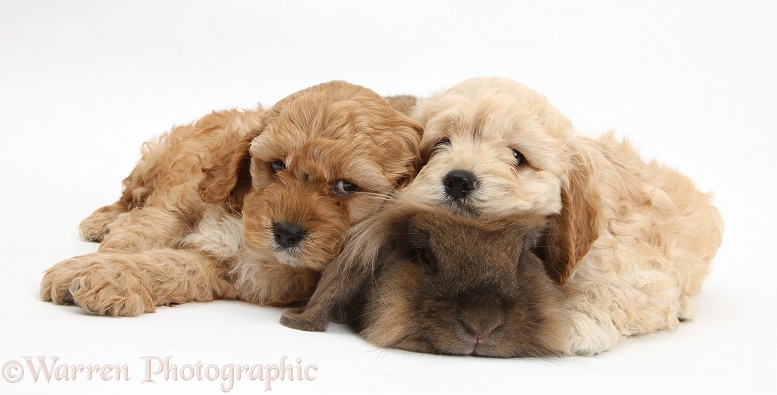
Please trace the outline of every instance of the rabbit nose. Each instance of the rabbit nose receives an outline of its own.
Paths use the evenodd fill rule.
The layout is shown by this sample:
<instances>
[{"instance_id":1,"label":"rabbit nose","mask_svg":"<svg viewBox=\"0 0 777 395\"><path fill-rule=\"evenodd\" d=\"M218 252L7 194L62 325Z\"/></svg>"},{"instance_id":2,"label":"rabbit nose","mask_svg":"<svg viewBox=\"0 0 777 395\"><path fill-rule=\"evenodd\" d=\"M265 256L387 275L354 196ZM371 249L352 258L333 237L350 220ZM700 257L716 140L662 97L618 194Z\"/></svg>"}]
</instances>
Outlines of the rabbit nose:
<instances>
[{"instance_id":1,"label":"rabbit nose","mask_svg":"<svg viewBox=\"0 0 777 395\"><path fill-rule=\"evenodd\" d=\"M283 248L292 248L298 245L304 237L306 232L303 228L297 225L282 222L278 222L273 224L274 239L277 244Z\"/></svg>"},{"instance_id":2,"label":"rabbit nose","mask_svg":"<svg viewBox=\"0 0 777 395\"><path fill-rule=\"evenodd\" d=\"M475 189L475 184L478 178L471 172L463 170L452 170L444 177L443 184L447 195L456 200L464 199L471 191Z\"/></svg>"},{"instance_id":3,"label":"rabbit nose","mask_svg":"<svg viewBox=\"0 0 777 395\"><path fill-rule=\"evenodd\" d=\"M494 305L486 306L478 304L462 312L460 318L461 325L465 332L470 335L476 344L480 343L487 337L504 324L504 314L501 308Z\"/></svg>"},{"instance_id":4,"label":"rabbit nose","mask_svg":"<svg viewBox=\"0 0 777 395\"><path fill-rule=\"evenodd\" d=\"M502 326L504 320L498 320L494 321L467 322L465 320L462 324L463 328L473 339L475 344L479 344L480 343L497 329Z\"/></svg>"}]
</instances>

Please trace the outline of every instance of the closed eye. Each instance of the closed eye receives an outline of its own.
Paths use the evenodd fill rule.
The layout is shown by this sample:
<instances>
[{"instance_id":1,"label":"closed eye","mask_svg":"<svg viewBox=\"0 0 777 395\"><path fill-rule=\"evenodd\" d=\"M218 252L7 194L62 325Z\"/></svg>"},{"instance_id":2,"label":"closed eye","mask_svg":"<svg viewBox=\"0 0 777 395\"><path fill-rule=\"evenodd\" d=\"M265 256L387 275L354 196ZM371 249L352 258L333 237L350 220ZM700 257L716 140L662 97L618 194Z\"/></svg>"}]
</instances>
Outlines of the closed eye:
<instances>
[{"instance_id":1,"label":"closed eye","mask_svg":"<svg viewBox=\"0 0 777 395\"><path fill-rule=\"evenodd\" d=\"M430 157L439 151L446 148L449 148L451 145L450 139L446 137L441 139L434 145L432 149L429 153L429 157Z\"/></svg>"},{"instance_id":2,"label":"closed eye","mask_svg":"<svg viewBox=\"0 0 777 395\"><path fill-rule=\"evenodd\" d=\"M435 148L437 148L441 146L450 146L451 144L450 139L446 137L445 137L441 139L435 144Z\"/></svg>"},{"instance_id":3,"label":"closed eye","mask_svg":"<svg viewBox=\"0 0 777 395\"><path fill-rule=\"evenodd\" d=\"M426 248L422 247L414 247L412 254L412 261L417 264L421 266L427 274L432 275L437 273L437 266L436 259L433 253Z\"/></svg>"}]
</instances>

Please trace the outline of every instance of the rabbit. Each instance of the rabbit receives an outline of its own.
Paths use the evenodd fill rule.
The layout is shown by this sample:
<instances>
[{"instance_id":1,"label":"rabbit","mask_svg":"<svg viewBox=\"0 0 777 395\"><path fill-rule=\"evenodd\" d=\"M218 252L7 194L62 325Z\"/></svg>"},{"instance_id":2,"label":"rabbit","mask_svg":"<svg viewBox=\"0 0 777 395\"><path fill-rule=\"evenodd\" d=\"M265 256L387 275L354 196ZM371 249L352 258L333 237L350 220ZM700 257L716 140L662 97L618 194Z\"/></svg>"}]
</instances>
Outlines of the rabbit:
<instances>
[{"instance_id":1,"label":"rabbit","mask_svg":"<svg viewBox=\"0 0 777 395\"><path fill-rule=\"evenodd\" d=\"M518 357L560 355L567 353L564 337L569 331L569 319L561 289L548 275L541 260L531 251L546 226L546 219L538 215L510 216L487 220L465 218L444 210L409 204L396 204L355 228L344 250L329 268L325 269L315 292L305 307L286 310L280 320L283 325L300 330L325 331L330 316L338 317L352 325L363 338L374 345L424 353L494 357Z\"/></svg>"}]
</instances>

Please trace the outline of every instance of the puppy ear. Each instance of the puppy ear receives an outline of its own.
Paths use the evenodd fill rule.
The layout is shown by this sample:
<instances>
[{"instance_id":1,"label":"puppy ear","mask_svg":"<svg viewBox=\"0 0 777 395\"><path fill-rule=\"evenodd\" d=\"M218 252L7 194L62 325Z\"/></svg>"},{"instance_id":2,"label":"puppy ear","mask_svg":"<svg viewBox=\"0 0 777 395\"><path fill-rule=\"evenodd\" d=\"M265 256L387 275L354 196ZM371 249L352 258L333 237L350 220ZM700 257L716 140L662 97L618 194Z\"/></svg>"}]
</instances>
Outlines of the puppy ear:
<instances>
[{"instance_id":1,"label":"puppy ear","mask_svg":"<svg viewBox=\"0 0 777 395\"><path fill-rule=\"evenodd\" d=\"M288 308L282 315L280 323L289 328L307 331L324 331L328 325L330 317L357 294L359 290L363 289L369 279L381 264L382 251L388 242L399 236L398 232L404 231L404 216L389 214L385 211L377 216L362 222L352 228L342 251L322 272L315 291L304 308Z\"/></svg>"},{"instance_id":2,"label":"puppy ear","mask_svg":"<svg viewBox=\"0 0 777 395\"><path fill-rule=\"evenodd\" d=\"M249 132L241 139L231 156L224 156L212 168L204 169L205 177L199 184L198 191L200 196L204 201L212 203L226 200L230 197L238 207L242 207L242 197L251 187L250 165L251 159L249 150L252 142L261 132L263 128L260 127Z\"/></svg>"},{"instance_id":3,"label":"puppy ear","mask_svg":"<svg viewBox=\"0 0 777 395\"><path fill-rule=\"evenodd\" d=\"M407 165L401 178L399 178L395 184L395 189L400 189L408 185L417 175L421 169L424 163L424 161L421 156L419 147L424 128L418 123L408 117L403 116L409 127L402 131L401 136L407 149L412 153L412 159Z\"/></svg>"},{"instance_id":4,"label":"puppy ear","mask_svg":"<svg viewBox=\"0 0 777 395\"><path fill-rule=\"evenodd\" d=\"M580 155L574 155L572 161L572 170L566 185L562 186L561 194L562 208L560 213L551 218L546 237L541 250L541 254L544 259L547 273L559 284L564 284L577 264L589 251L593 243L598 237L602 216L600 212L601 200L595 181L591 178L592 168Z\"/></svg>"},{"instance_id":5,"label":"puppy ear","mask_svg":"<svg viewBox=\"0 0 777 395\"><path fill-rule=\"evenodd\" d=\"M425 128L418 122L406 115L399 113L395 113L395 116L391 117L387 114L383 117L389 121L389 127L398 141L395 149L393 149L395 164L399 165L398 172L401 176L395 183L395 188L402 188L412 181L421 169L423 162L420 152L420 146Z\"/></svg>"},{"instance_id":6,"label":"puppy ear","mask_svg":"<svg viewBox=\"0 0 777 395\"><path fill-rule=\"evenodd\" d=\"M268 111L259 127L247 133L239 143L231 156L226 156L210 168L204 169L205 175L198 188L199 195L206 202L217 202L227 200L238 210L242 208L242 197L251 189L251 181L250 168L251 160L250 149L252 141L262 133L267 127L275 122L280 114L290 103L312 90L320 90L323 83L297 92L286 97L277 103Z\"/></svg>"},{"instance_id":7,"label":"puppy ear","mask_svg":"<svg viewBox=\"0 0 777 395\"><path fill-rule=\"evenodd\" d=\"M388 101L391 107L397 111L407 116L411 115L416 105L418 100L415 96L407 95L397 95L393 96L384 96L383 98Z\"/></svg>"}]
</instances>

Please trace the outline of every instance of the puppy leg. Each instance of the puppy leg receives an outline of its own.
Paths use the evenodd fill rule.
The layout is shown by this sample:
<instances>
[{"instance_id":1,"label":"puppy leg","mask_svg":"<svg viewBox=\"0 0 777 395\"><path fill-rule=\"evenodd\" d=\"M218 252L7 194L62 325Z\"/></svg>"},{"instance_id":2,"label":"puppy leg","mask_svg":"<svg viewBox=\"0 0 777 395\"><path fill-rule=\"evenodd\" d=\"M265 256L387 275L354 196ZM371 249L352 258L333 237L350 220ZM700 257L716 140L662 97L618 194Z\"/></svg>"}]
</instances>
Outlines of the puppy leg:
<instances>
[{"instance_id":1,"label":"puppy leg","mask_svg":"<svg viewBox=\"0 0 777 395\"><path fill-rule=\"evenodd\" d=\"M99 248L100 252L110 252L137 253L161 248L174 247L190 229L190 225L177 212L151 207L132 209L125 215L120 216L113 224L110 232L106 234Z\"/></svg>"},{"instance_id":2,"label":"puppy leg","mask_svg":"<svg viewBox=\"0 0 777 395\"><path fill-rule=\"evenodd\" d=\"M115 252L99 252L69 259L58 264L47 271L42 282L41 299L61 304L73 302L92 314L115 316L135 316L145 312L153 312L156 306L177 304L193 301L205 302L220 298L231 299L235 297L234 287L227 279L227 264L199 251L191 250L158 249L135 254L126 254Z\"/></svg>"},{"instance_id":3,"label":"puppy leg","mask_svg":"<svg viewBox=\"0 0 777 395\"><path fill-rule=\"evenodd\" d=\"M112 225L120 215L127 212L127 208L126 203L120 200L112 204L97 209L80 223L79 228L81 236L86 240L90 241L101 242L109 231Z\"/></svg>"},{"instance_id":4,"label":"puppy leg","mask_svg":"<svg viewBox=\"0 0 777 395\"><path fill-rule=\"evenodd\" d=\"M275 306L288 306L298 304L307 300L315 290L319 277L318 272L305 268L297 268L282 264L273 259L268 260L254 260L250 263L243 263L236 269L234 273L238 299L262 305Z\"/></svg>"},{"instance_id":5,"label":"puppy leg","mask_svg":"<svg viewBox=\"0 0 777 395\"><path fill-rule=\"evenodd\" d=\"M674 279L664 272L653 270L646 270L632 275L608 279L607 281L597 280L573 279L565 285L569 305L573 312L573 330L569 337L572 352L579 355L593 355L610 349L623 337L628 336L646 334L665 329L676 329L680 323L678 319L681 298L679 287Z\"/></svg>"}]
</instances>

